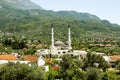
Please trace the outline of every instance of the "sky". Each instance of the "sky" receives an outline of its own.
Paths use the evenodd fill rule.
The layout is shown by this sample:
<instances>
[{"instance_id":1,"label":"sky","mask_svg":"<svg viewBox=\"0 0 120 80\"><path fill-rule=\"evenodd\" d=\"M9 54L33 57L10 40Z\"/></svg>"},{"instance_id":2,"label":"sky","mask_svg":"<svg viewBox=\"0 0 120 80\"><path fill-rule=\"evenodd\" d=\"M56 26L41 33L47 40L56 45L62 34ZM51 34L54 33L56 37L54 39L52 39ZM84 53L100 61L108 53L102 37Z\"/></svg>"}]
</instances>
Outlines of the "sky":
<instances>
[{"instance_id":1,"label":"sky","mask_svg":"<svg viewBox=\"0 0 120 80\"><path fill-rule=\"evenodd\" d=\"M102 19L105 19L111 22L112 23L116 23L120 25L120 0L30 0L37 4L41 6L43 8L47 10L60 11L75 11L83 13L88 13L93 14L97 16Z\"/></svg>"}]
</instances>

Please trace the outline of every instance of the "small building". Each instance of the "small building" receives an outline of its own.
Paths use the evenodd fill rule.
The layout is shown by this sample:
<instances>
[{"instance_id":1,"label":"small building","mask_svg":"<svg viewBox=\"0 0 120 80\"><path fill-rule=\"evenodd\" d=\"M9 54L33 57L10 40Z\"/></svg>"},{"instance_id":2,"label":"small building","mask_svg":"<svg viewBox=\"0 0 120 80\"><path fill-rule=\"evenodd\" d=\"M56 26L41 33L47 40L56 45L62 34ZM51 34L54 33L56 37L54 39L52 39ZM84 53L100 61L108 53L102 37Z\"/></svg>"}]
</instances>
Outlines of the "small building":
<instances>
[{"instance_id":1,"label":"small building","mask_svg":"<svg viewBox=\"0 0 120 80\"><path fill-rule=\"evenodd\" d=\"M36 54L39 55L43 55L50 54L50 50L48 49L40 49L36 51Z\"/></svg>"},{"instance_id":2,"label":"small building","mask_svg":"<svg viewBox=\"0 0 120 80\"><path fill-rule=\"evenodd\" d=\"M52 68L55 70L57 70L61 67L58 65L52 65Z\"/></svg>"},{"instance_id":3,"label":"small building","mask_svg":"<svg viewBox=\"0 0 120 80\"><path fill-rule=\"evenodd\" d=\"M92 53L103 56L105 55L105 53L99 52L97 52L93 51Z\"/></svg>"},{"instance_id":4,"label":"small building","mask_svg":"<svg viewBox=\"0 0 120 80\"><path fill-rule=\"evenodd\" d=\"M38 56L26 55L24 57L23 55L23 60L32 62L33 63L38 61Z\"/></svg>"},{"instance_id":5,"label":"small building","mask_svg":"<svg viewBox=\"0 0 120 80\"><path fill-rule=\"evenodd\" d=\"M47 65L48 66L44 66L44 69L47 73L49 70L49 66Z\"/></svg>"},{"instance_id":6,"label":"small building","mask_svg":"<svg viewBox=\"0 0 120 80\"><path fill-rule=\"evenodd\" d=\"M116 61L120 59L120 55L112 55L114 56L109 56L110 60L111 67L115 67L115 65Z\"/></svg>"},{"instance_id":7,"label":"small building","mask_svg":"<svg viewBox=\"0 0 120 80\"><path fill-rule=\"evenodd\" d=\"M112 47L112 45L110 44L106 44L106 47Z\"/></svg>"},{"instance_id":8,"label":"small building","mask_svg":"<svg viewBox=\"0 0 120 80\"><path fill-rule=\"evenodd\" d=\"M83 50L73 50L73 55L79 55L83 56L87 54L87 52Z\"/></svg>"},{"instance_id":9,"label":"small building","mask_svg":"<svg viewBox=\"0 0 120 80\"><path fill-rule=\"evenodd\" d=\"M37 63L38 66L42 66L45 65L45 61L43 57L41 55L40 57L33 55L35 56L29 55L27 55L22 58L26 61L30 61L32 63Z\"/></svg>"},{"instance_id":10,"label":"small building","mask_svg":"<svg viewBox=\"0 0 120 80\"><path fill-rule=\"evenodd\" d=\"M18 60L17 56L13 55L0 55L0 65L5 64L10 62L17 63L18 62L22 64L29 64L31 62L29 61L24 61Z\"/></svg>"},{"instance_id":11,"label":"small building","mask_svg":"<svg viewBox=\"0 0 120 80\"><path fill-rule=\"evenodd\" d=\"M45 65L45 61L43 57L41 56L39 57L37 62L38 66L42 66Z\"/></svg>"},{"instance_id":12,"label":"small building","mask_svg":"<svg viewBox=\"0 0 120 80\"><path fill-rule=\"evenodd\" d=\"M106 61L110 64L110 60L109 56L103 56L103 57L105 60Z\"/></svg>"}]
</instances>

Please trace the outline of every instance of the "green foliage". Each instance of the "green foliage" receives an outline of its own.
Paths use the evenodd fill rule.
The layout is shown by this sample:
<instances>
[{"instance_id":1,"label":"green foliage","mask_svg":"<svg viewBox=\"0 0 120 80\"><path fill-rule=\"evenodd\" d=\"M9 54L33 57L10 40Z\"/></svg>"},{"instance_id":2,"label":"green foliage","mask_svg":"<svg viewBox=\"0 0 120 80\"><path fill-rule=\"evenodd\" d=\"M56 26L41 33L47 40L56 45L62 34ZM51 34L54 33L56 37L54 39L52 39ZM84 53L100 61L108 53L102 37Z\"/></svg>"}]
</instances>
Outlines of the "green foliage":
<instances>
[{"instance_id":1,"label":"green foliage","mask_svg":"<svg viewBox=\"0 0 120 80\"><path fill-rule=\"evenodd\" d=\"M9 63L5 65L1 66L0 71L0 80L45 80L45 74L40 68L33 66L31 67L27 65L18 63L10 63L12 62Z\"/></svg>"},{"instance_id":2,"label":"green foliage","mask_svg":"<svg viewBox=\"0 0 120 80\"><path fill-rule=\"evenodd\" d=\"M59 79L60 78L58 74L59 74L59 72L54 70L50 67L50 71L48 73L48 80L52 80Z\"/></svg>"},{"instance_id":3,"label":"green foliage","mask_svg":"<svg viewBox=\"0 0 120 80\"><path fill-rule=\"evenodd\" d=\"M25 42L21 41L20 42L16 41L12 43L12 48L15 49L21 49L26 48L26 46Z\"/></svg>"},{"instance_id":4,"label":"green foliage","mask_svg":"<svg viewBox=\"0 0 120 80\"><path fill-rule=\"evenodd\" d=\"M74 59L73 61L71 55L67 55L69 54L65 55L62 57L62 62L61 60L60 67L61 67L60 70L60 74L62 79L65 80L85 80L85 72L80 69L79 66L78 67L76 63L75 65Z\"/></svg>"},{"instance_id":5,"label":"green foliage","mask_svg":"<svg viewBox=\"0 0 120 80\"><path fill-rule=\"evenodd\" d=\"M117 75L117 72L113 70L114 71L106 71L103 76L102 80L120 80L120 77L118 73Z\"/></svg>"},{"instance_id":6,"label":"green foliage","mask_svg":"<svg viewBox=\"0 0 120 80\"><path fill-rule=\"evenodd\" d=\"M10 1L6 0L1 0L0 3L1 6L2 4L2 8L13 9L27 10L34 9L43 9L41 7L36 4L35 4L29 0L24 0L26 1L22 0L24 1L18 1L14 0ZM22 6L21 7L21 5L22 5Z\"/></svg>"},{"instance_id":7,"label":"green foliage","mask_svg":"<svg viewBox=\"0 0 120 80\"><path fill-rule=\"evenodd\" d=\"M119 75L120 73L120 64L119 62L116 66L116 67L119 71Z\"/></svg>"},{"instance_id":8,"label":"green foliage","mask_svg":"<svg viewBox=\"0 0 120 80\"><path fill-rule=\"evenodd\" d=\"M72 33L71 31L72 43L73 49L88 49L106 52L106 53L111 54L119 54L120 50L118 47L118 46L114 48L115 51L117 47L117 51L114 53L109 50L111 49L107 49L96 47L98 48L94 47L90 48L89 44L96 42L94 40L95 39L101 38L103 42L109 42L109 39L114 41L118 40L119 42L118 38L120 34L119 29L120 31L120 29L119 25L112 24L108 21L104 20L100 20L97 16L91 14L85 13L79 13L72 11L62 11L56 12L52 11L40 10L22 10L12 9L14 8L8 9L7 7L3 9L0 9L0 28L2 32L7 32L3 35L11 36L6 34L9 33L17 37L18 40L22 38L19 36L23 36L23 35L29 40L39 40L44 43L47 44L44 48L49 48L51 39L51 27L52 23L55 29L55 40L61 40L65 42L67 41L67 29L69 24L71 28ZM93 40L93 42L92 43L92 38ZM117 45L119 45L118 43Z\"/></svg>"},{"instance_id":9,"label":"green foliage","mask_svg":"<svg viewBox=\"0 0 120 80\"><path fill-rule=\"evenodd\" d=\"M120 59L116 61L116 67L118 71L119 69L119 75L120 73Z\"/></svg>"},{"instance_id":10,"label":"green foliage","mask_svg":"<svg viewBox=\"0 0 120 80\"><path fill-rule=\"evenodd\" d=\"M95 68L87 68L87 79L85 80L101 80L102 76L102 74L100 73L103 73L99 70Z\"/></svg>"},{"instance_id":11,"label":"green foliage","mask_svg":"<svg viewBox=\"0 0 120 80\"><path fill-rule=\"evenodd\" d=\"M36 49L32 48L30 48L24 51L25 56L26 55L34 55L36 51Z\"/></svg>"},{"instance_id":12,"label":"green foliage","mask_svg":"<svg viewBox=\"0 0 120 80\"><path fill-rule=\"evenodd\" d=\"M14 49L22 49L27 47L25 42L23 41L25 40L17 40L9 38L6 39L2 41L3 46L10 46Z\"/></svg>"},{"instance_id":13,"label":"green foliage","mask_svg":"<svg viewBox=\"0 0 120 80\"><path fill-rule=\"evenodd\" d=\"M106 62L104 58L100 55L88 52L86 58L83 59L82 62L83 60L82 66L81 66L83 70L86 70L86 68L91 67L95 67L102 68L104 72L105 70L106 72L106 70L109 66L108 62Z\"/></svg>"},{"instance_id":14,"label":"green foliage","mask_svg":"<svg viewBox=\"0 0 120 80\"><path fill-rule=\"evenodd\" d=\"M61 39L65 41L67 39L66 37L67 33L67 29L68 25L71 25L72 35L73 39L76 39L78 42L80 39L81 38L91 38L95 36L96 33L96 37L102 38L103 37L108 38L110 32L111 36L112 39L112 36L116 36L120 34L119 31L120 30L119 25L114 25L110 23L109 23L105 20L101 21L97 16L91 14L85 13L79 13L72 11L63 11L57 12L42 10L23 10L11 9L3 8L5 9L0 9L1 10L0 17L0 29L5 32L9 32L11 33L16 32L15 35L19 35L20 36L24 34L27 38L32 39L34 38L39 39L43 42L48 41L49 43L50 39L50 33L51 24L53 24L55 28L55 40L57 39ZM36 15L31 15L33 14L38 14ZM116 30L112 30L115 28L116 28ZM112 32L114 34L111 34ZM113 32L115 31L116 33ZM62 32L63 31L65 32Z\"/></svg>"}]
</instances>

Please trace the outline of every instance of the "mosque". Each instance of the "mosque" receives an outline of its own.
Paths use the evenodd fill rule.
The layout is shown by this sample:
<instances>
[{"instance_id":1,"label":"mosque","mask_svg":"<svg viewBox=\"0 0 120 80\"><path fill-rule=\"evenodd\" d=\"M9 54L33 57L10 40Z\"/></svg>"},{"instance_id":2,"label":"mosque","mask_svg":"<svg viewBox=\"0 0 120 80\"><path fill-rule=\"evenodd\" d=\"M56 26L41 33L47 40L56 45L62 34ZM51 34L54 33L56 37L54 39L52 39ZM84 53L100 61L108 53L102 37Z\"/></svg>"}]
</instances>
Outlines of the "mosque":
<instances>
[{"instance_id":1,"label":"mosque","mask_svg":"<svg viewBox=\"0 0 120 80\"><path fill-rule=\"evenodd\" d=\"M55 54L63 54L70 53L71 49L72 51L71 42L71 35L70 26L68 29L68 45L65 45L64 42L60 41L58 41L54 42L54 28L52 28L52 29L51 33L52 31L51 36L51 42L52 44L50 48L50 53L54 55Z\"/></svg>"},{"instance_id":2,"label":"mosque","mask_svg":"<svg viewBox=\"0 0 120 80\"><path fill-rule=\"evenodd\" d=\"M37 54L39 55L43 54L41 55L49 54L56 55L61 56L59 55L69 54L75 56L79 57L77 58L79 59L83 58L87 55L87 51L83 50L76 50L72 49L71 42L72 42L71 39L71 31L69 26L68 29L68 41L67 39L68 44L63 43L65 42L59 41L55 41L54 38L54 29L52 26L51 31L51 45L49 49L43 49L37 50ZM108 56L103 56L104 59L109 62L109 60ZM93 52L96 54L98 54L103 55L104 53Z\"/></svg>"},{"instance_id":3,"label":"mosque","mask_svg":"<svg viewBox=\"0 0 120 80\"><path fill-rule=\"evenodd\" d=\"M50 49L45 49L37 50L37 54L47 54L58 55L71 54L75 56L83 56L83 57L88 53L86 51L82 50L73 50L71 44L71 31L69 26L68 29L68 41L66 42L68 42L67 46L64 42L60 41L55 41L54 38L54 29L52 26L51 33L51 44Z\"/></svg>"}]
</instances>

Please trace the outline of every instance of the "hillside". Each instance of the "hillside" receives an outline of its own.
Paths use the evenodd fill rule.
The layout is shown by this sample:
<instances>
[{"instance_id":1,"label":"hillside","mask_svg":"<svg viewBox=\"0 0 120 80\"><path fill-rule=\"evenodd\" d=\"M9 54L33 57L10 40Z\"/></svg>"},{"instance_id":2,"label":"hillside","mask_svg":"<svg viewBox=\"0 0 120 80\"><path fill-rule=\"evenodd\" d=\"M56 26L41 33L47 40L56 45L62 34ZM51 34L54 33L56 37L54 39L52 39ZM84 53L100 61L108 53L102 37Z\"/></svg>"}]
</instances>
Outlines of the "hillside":
<instances>
[{"instance_id":1,"label":"hillside","mask_svg":"<svg viewBox=\"0 0 120 80\"><path fill-rule=\"evenodd\" d=\"M117 37L117 40L120 39L119 34L120 36L120 26L116 24L113 24L106 20L102 20L98 17L95 15L94 15L87 13L80 13L73 11L59 11L57 12L44 10L37 6L38 5L31 6L35 3L30 2L32 1L26 0L1 0L0 3L0 28L2 32L6 32L13 33L13 35L20 38L20 36L24 35L26 38L31 39L38 39L42 42L45 42L50 43L51 25L53 24L55 28L55 40L59 40L58 39L65 41L67 40L67 28L69 24L71 27L72 35L72 39L75 40L79 41L93 38L109 39L116 39ZM22 3L25 1L26 5L22 5ZM21 6L18 5L21 4ZM27 5L28 4L30 5ZM30 6L32 7L29 7ZM34 7L35 6L37 7Z\"/></svg>"},{"instance_id":2,"label":"hillside","mask_svg":"<svg viewBox=\"0 0 120 80\"><path fill-rule=\"evenodd\" d=\"M39 9L44 9L39 6L35 4L29 0L0 0L0 8L3 8L6 9L4 8L11 9L11 8L24 10Z\"/></svg>"}]
</instances>

